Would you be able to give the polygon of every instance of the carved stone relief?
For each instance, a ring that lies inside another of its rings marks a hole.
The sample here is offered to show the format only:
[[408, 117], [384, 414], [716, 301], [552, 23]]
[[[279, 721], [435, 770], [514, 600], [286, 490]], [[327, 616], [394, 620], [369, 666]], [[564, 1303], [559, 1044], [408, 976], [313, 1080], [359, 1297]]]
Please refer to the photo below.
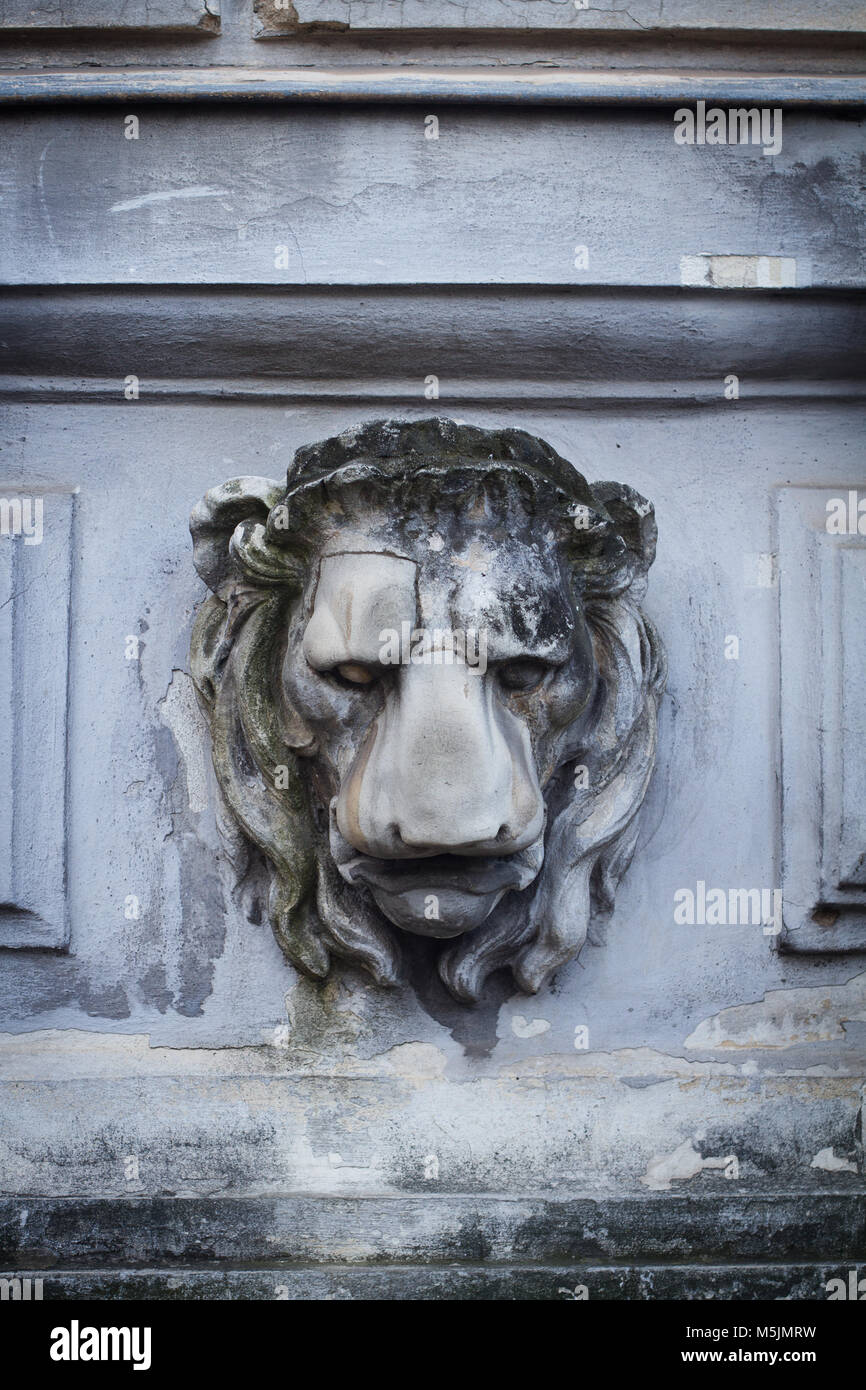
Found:
[[635, 845], [640, 811], [655, 759], [657, 707], [665, 680], [664, 650], [640, 606], [657, 539], [652, 505], [624, 484], [592, 484], [546, 443], [520, 430], [488, 430], [433, 418], [420, 422], [378, 421], [297, 451], [285, 484], [257, 477], [235, 478], [209, 492], [191, 514], [195, 565], [212, 592], [199, 611], [190, 647], [194, 680], [210, 724], [215, 769], [225, 802], [222, 821], [240, 872], [262, 883], [275, 936], [292, 964], [316, 978], [327, 977], [335, 956], [361, 965], [383, 986], [399, 983], [404, 934], [428, 938], [441, 979], [458, 1001], [476, 1001], [493, 971], [508, 968], [520, 990], [535, 992], [582, 947], [595, 914], [608, 912]]

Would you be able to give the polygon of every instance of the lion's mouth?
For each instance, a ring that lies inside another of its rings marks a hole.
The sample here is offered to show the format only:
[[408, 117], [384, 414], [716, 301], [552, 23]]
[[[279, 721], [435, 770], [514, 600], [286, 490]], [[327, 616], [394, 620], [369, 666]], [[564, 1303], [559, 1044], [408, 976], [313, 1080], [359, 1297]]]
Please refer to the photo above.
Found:
[[396, 925], [415, 933], [446, 938], [472, 930], [488, 917], [506, 891], [526, 889], [536, 878], [544, 860], [544, 831], [530, 846], [506, 856], [464, 856], [450, 853], [402, 859], [379, 859], [359, 852], [340, 834], [332, 807], [330, 834], [331, 853], [339, 872], [348, 884], [368, 886], [380, 910]]
[[452, 889], [479, 896], [510, 888], [519, 889], [525, 887], [536, 875], [541, 865], [531, 866], [525, 862], [526, 850], [517, 855], [500, 858], [470, 858], [449, 854], [417, 859], [381, 860], [358, 854], [353, 859], [338, 867], [343, 877], [350, 882], [362, 881], [392, 893], [411, 891], [423, 883], [430, 891]]

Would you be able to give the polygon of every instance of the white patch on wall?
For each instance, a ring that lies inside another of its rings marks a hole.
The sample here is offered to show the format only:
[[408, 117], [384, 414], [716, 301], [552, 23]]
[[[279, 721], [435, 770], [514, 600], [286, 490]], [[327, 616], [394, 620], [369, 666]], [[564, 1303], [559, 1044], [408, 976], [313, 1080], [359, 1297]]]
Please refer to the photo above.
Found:
[[[798, 263], [794, 258], [777, 256], [696, 254], [682, 256], [680, 262], [680, 284], [686, 287], [745, 289], [755, 288], [764, 289], [795, 288], [798, 283]], [[808, 282], [801, 263], [799, 277], [800, 286]]]
[[646, 1172], [640, 1179], [641, 1183], [655, 1191], [670, 1190], [673, 1180], [690, 1180], [705, 1169], [723, 1170], [725, 1177], [735, 1178], [739, 1177], [739, 1165], [735, 1155], [703, 1158], [695, 1148], [693, 1139], [685, 1141], [669, 1154], [657, 1156], [649, 1161]]
[[778, 556], [771, 552], [747, 553], [743, 558], [743, 565], [744, 583], [747, 588], [778, 588]]
[[550, 1028], [550, 1023], [546, 1020], [539, 1018], [528, 1020], [523, 1015], [514, 1015], [511, 1021], [512, 1031], [517, 1037], [528, 1039], [546, 1033]]
[[819, 1151], [811, 1161], [810, 1167], [830, 1172], [857, 1172], [857, 1166], [855, 1162], [835, 1155], [833, 1146]]
[[228, 190], [211, 188], [207, 186], [196, 186], [185, 188], [160, 191], [143, 195], [111, 205], [109, 211], [113, 213], [135, 210], [154, 203], [179, 199], [219, 197], [227, 195]]

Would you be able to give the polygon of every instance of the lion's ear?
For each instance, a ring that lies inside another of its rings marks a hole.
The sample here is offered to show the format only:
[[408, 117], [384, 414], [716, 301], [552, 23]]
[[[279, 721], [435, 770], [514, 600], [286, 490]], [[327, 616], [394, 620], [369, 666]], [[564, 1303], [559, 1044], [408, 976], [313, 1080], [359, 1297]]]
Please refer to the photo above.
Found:
[[629, 486], [612, 481], [592, 483], [592, 493], [603, 505], [612, 518], [632, 558], [635, 574], [631, 586], [636, 598], [641, 598], [646, 586], [648, 572], [655, 558], [657, 537], [657, 530], [653, 504]]
[[255, 476], [246, 476], [230, 480], [206, 493], [193, 509], [190, 519], [194, 564], [200, 576], [214, 593], [219, 593], [227, 581], [235, 576], [230, 555], [230, 541], [236, 527], [244, 521], [258, 521], [264, 524], [271, 509], [278, 504], [285, 490], [284, 486], [274, 480]]

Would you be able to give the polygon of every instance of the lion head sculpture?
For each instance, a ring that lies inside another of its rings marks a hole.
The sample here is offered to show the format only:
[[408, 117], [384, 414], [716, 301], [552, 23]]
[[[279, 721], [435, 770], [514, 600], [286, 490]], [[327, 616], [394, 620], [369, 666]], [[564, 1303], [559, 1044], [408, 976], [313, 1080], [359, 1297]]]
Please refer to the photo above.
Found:
[[365, 967], [381, 985], [401, 979], [401, 938], [406, 932], [432, 938], [444, 986], [461, 1002], [477, 1000], [490, 973], [508, 967], [521, 990], [535, 993], [585, 943], [593, 911], [607, 911], [634, 849], [639, 813], [654, 763], [658, 703], [664, 684], [664, 648], [640, 607], [657, 534], [651, 505], [626, 485], [588, 482], [545, 442], [517, 429], [489, 430], [432, 418], [416, 422], [377, 421], [296, 451], [285, 485], [258, 477], [236, 478], [209, 492], [191, 514], [195, 565], [212, 592], [199, 611], [191, 642], [192, 673], [212, 734], [214, 766], [231, 821], [267, 884], [269, 917], [276, 937], [292, 964], [321, 980], [337, 956]]

